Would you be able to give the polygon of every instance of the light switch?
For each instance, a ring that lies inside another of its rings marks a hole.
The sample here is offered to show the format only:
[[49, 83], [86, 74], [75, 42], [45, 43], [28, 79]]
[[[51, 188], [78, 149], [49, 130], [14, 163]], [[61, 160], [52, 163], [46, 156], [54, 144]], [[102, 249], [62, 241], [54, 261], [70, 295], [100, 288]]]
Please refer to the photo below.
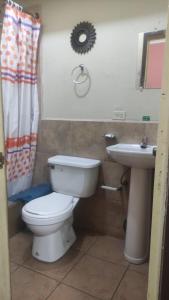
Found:
[[113, 119], [120, 120], [125, 120], [126, 118], [126, 112], [124, 111], [114, 111], [113, 114]]

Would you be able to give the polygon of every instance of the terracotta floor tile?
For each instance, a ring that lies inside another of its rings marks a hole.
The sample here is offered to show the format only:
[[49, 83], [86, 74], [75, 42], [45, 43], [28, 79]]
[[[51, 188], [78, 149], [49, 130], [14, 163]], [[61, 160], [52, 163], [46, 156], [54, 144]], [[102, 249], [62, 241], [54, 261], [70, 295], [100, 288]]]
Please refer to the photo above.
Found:
[[31, 255], [32, 241], [32, 236], [30, 233], [26, 232], [27, 233], [20, 233], [16, 235], [10, 239], [10, 258], [12, 262], [20, 264], [24, 263]]
[[97, 237], [97, 240], [95, 244], [89, 249], [88, 254], [98, 258], [104, 259], [108, 261], [110, 261], [114, 263], [121, 264], [126, 266], [129, 264], [128, 263], [125, 259], [123, 254], [124, 246], [124, 240], [122, 240], [107, 236], [99, 236], [101, 237]]
[[144, 264], [138, 265], [130, 264], [130, 265], [129, 269], [132, 270], [136, 271], [143, 274], [148, 275], [149, 265], [150, 264], [146, 263]]
[[66, 274], [70, 271], [74, 264], [76, 264], [83, 254], [78, 250], [72, 249], [70, 249], [64, 257], [57, 261], [53, 263], [47, 263], [41, 262], [37, 260], [32, 257], [27, 261], [26, 260], [25, 266], [32, 269], [33, 270], [35, 270], [41, 273], [57, 280], [62, 280]]
[[79, 249], [80, 251], [87, 252], [92, 245], [96, 242], [96, 235], [94, 235], [87, 233], [81, 233], [77, 234], [77, 240], [73, 246], [73, 248], [78, 249]]
[[20, 266], [16, 264], [11, 262], [10, 265], [10, 272], [12, 273], [16, 271]]
[[91, 295], [105, 300], [110, 299], [118, 285], [118, 284], [121, 279], [123, 274], [127, 267], [120, 265], [118, 266], [109, 262], [103, 261], [87, 255], [85, 255], [80, 261], [66, 277], [63, 282], [73, 287], [81, 290], [90, 294]]
[[113, 298], [113, 300], [137, 300], [146, 300], [147, 288], [147, 276], [142, 274], [140, 274], [137, 272], [128, 270], [125, 275], [123, 279], [117, 292]]
[[92, 300], [97, 299], [92, 297], [86, 294], [73, 288], [66, 286], [62, 284], [61, 283], [51, 295], [48, 299], [49, 300], [57, 300], [55, 299], [62, 300]]
[[12, 274], [12, 300], [46, 300], [46, 299], [55, 288], [57, 286], [57, 282], [55, 280], [51, 279], [48, 278], [37, 273], [26, 269], [22, 267]]

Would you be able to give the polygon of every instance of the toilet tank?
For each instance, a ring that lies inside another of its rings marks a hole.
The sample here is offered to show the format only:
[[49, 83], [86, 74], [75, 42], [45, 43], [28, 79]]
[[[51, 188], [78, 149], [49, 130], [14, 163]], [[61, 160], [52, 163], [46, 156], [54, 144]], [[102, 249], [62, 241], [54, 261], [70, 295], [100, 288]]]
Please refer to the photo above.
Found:
[[50, 178], [53, 190], [53, 191], [81, 198], [89, 197], [94, 194], [96, 187], [98, 176], [99, 165], [102, 163], [98, 160], [90, 159], [78, 157], [66, 156], [58, 155], [48, 159], [48, 164], [50, 167]]

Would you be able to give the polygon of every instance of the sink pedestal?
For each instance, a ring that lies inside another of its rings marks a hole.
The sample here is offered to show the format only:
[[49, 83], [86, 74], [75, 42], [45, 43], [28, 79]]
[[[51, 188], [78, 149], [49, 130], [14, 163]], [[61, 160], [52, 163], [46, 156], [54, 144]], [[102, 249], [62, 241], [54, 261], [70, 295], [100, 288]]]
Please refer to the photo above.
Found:
[[146, 148], [141, 148], [139, 144], [126, 144], [121, 143], [106, 147], [107, 152], [112, 159], [117, 162], [121, 164], [126, 166], [131, 167], [131, 171], [130, 190], [128, 210], [126, 235], [124, 255], [129, 262], [136, 264], [140, 264], [145, 262], [148, 257], [149, 253], [150, 237], [151, 217], [152, 195], [152, 188], [153, 170], [155, 166], [154, 147], [153, 145], [147, 145]]
[[153, 170], [147, 169], [131, 168], [130, 190], [128, 210], [127, 225], [124, 255], [130, 263], [137, 264], [141, 264], [145, 262], [148, 257], [149, 253], [150, 236], [151, 216], [152, 194], [152, 188]]

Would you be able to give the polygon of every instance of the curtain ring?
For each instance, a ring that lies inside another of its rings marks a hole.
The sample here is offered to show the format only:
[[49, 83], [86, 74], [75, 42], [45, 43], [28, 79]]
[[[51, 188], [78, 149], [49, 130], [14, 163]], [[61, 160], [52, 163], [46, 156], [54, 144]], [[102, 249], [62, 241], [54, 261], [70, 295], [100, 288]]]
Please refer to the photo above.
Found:
[[12, 6], [13, 6], [13, 1], [11, 0], [6, 0], [6, 3]]

